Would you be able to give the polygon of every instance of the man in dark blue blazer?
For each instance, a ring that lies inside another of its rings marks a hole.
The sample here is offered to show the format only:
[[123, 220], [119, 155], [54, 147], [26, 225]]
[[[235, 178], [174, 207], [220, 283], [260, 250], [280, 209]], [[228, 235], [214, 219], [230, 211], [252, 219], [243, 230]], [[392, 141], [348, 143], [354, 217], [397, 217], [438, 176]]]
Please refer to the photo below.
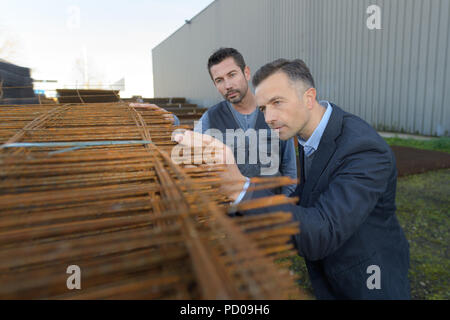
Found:
[[[317, 101], [313, 77], [303, 61], [279, 59], [260, 68], [253, 78], [257, 102], [269, 127], [279, 130], [279, 137], [285, 140], [297, 135], [299, 142], [299, 154], [301, 166], [301, 180], [292, 196], [297, 196], [301, 200], [295, 205], [285, 205], [241, 212], [246, 215], [251, 215], [282, 210], [292, 212], [294, 220], [300, 222], [300, 232], [292, 239], [300, 256], [304, 256], [315, 295], [319, 299], [411, 299], [408, 277], [409, 261], [409, 245], [395, 214], [395, 197], [397, 173], [394, 155], [388, 146], [372, 127], [361, 119], [344, 111], [328, 101]], [[237, 205], [241, 201], [270, 196], [270, 190], [249, 191], [250, 181], [241, 175], [235, 165], [230, 164], [224, 176], [241, 183], [226, 184], [221, 188]]]

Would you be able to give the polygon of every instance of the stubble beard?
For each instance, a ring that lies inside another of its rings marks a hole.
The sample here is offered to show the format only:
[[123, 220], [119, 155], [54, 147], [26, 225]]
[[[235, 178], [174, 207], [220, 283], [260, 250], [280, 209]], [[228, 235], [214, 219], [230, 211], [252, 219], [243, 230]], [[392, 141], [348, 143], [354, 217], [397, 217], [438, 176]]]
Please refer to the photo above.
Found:
[[238, 94], [237, 96], [231, 99], [228, 98], [226, 94], [224, 97], [227, 101], [228, 101], [233, 104], [237, 104], [241, 102], [245, 97], [248, 90], [248, 85], [247, 88], [246, 87], [245, 92], [240, 91], [242, 90], [236, 89], [238, 90], [233, 90], [233, 92], [237, 92]]

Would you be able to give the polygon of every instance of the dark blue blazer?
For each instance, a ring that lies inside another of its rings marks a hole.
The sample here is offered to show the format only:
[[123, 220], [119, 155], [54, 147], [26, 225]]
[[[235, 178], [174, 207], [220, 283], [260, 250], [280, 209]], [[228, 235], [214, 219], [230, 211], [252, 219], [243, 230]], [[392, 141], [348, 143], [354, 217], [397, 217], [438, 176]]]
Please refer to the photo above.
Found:
[[[395, 158], [390, 148], [371, 126], [361, 119], [332, 104], [333, 111], [315, 154], [306, 182], [303, 177], [292, 196], [297, 196], [301, 199], [297, 205], [286, 205], [243, 212], [243, 214], [256, 214], [281, 210], [292, 212], [294, 220], [300, 222], [300, 233], [292, 239], [300, 255], [305, 258], [310, 278], [317, 299], [410, 299], [410, 290], [408, 278], [409, 260], [409, 245], [395, 214], [395, 200], [397, 173]], [[373, 283], [374, 271], [368, 267], [374, 265], [379, 267], [380, 288], [369, 289], [367, 282]], [[270, 195], [270, 190], [247, 192], [243, 200], [253, 199]], [[303, 170], [303, 150], [299, 146], [299, 155]]]

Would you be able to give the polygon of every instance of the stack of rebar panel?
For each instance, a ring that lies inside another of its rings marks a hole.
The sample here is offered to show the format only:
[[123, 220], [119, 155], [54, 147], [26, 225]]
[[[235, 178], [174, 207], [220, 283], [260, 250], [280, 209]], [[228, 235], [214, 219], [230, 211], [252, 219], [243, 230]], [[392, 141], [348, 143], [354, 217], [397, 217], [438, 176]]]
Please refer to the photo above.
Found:
[[[41, 299], [264, 299], [307, 298], [298, 288], [286, 265], [273, 262], [295, 254], [289, 240], [300, 228], [292, 221], [290, 213], [280, 212], [256, 216], [231, 218], [226, 215], [229, 200], [216, 192], [221, 168], [202, 165], [179, 167], [170, 157], [174, 143], [170, 140], [174, 126], [163, 117], [164, 112], [146, 109], [135, 109], [124, 103], [13, 107], [0, 107], [0, 251], [0, 298]], [[252, 208], [296, 201], [281, 196], [242, 202], [241, 208]], [[69, 289], [70, 266], [77, 266], [81, 272], [81, 289]], [[260, 188], [293, 183], [289, 178], [280, 177], [260, 180]]]
[[112, 90], [90, 89], [57, 89], [58, 103], [91, 103], [114, 102], [118, 102], [120, 99], [118, 90]]
[[176, 97], [164, 98], [160, 98], [156, 97], [158, 98], [143, 98], [143, 101], [146, 103], [159, 104], [185, 104], [186, 102], [186, 98], [182, 97]]
[[12, 64], [4, 60], [0, 59], [0, 105], [11, 104], [35, 104], [39, 103], [33, 89], [31, 74], [29, 69]]
[[180, 97], [174, 98], [136, 98], [122, 98], [121, 101], [126, 102], [140, 102], [150, 104], [155, 104], [164, 109], [176, 115], [180, 119], [180, 124], [185, 125], [193, 126], [195, 121], [199, 120], [204, 113], [209, 109], [205, 108], [200, 108], [195, 104], [187, 103], [185, 98]]
[[176, 115], [180, 119], [180, 124], [185, 125], [193, 126], [195, 121], [198, 121], [201, 117], [208, 109], [204, 108], [200, 108], [195, 104], [161, 104], [157, 105], [172, 113]]

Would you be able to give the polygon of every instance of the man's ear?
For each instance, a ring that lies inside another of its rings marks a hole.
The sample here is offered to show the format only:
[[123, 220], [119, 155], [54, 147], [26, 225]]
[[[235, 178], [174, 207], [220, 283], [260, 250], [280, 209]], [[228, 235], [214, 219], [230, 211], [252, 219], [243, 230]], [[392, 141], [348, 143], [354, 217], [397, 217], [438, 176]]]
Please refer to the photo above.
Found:
[[309, 88], [309, 89], [305, 91], [304, 95], [305, 103], [308, 108], [308, 109], [312, 109], [313, 106], [315, 101], [316, 101], [316, 95], [317, 93], [315, 88]]
[[250, 81], [251, 77], [250, 69], [247, 65], [244, 69], [244, 75], [247, 81]]

